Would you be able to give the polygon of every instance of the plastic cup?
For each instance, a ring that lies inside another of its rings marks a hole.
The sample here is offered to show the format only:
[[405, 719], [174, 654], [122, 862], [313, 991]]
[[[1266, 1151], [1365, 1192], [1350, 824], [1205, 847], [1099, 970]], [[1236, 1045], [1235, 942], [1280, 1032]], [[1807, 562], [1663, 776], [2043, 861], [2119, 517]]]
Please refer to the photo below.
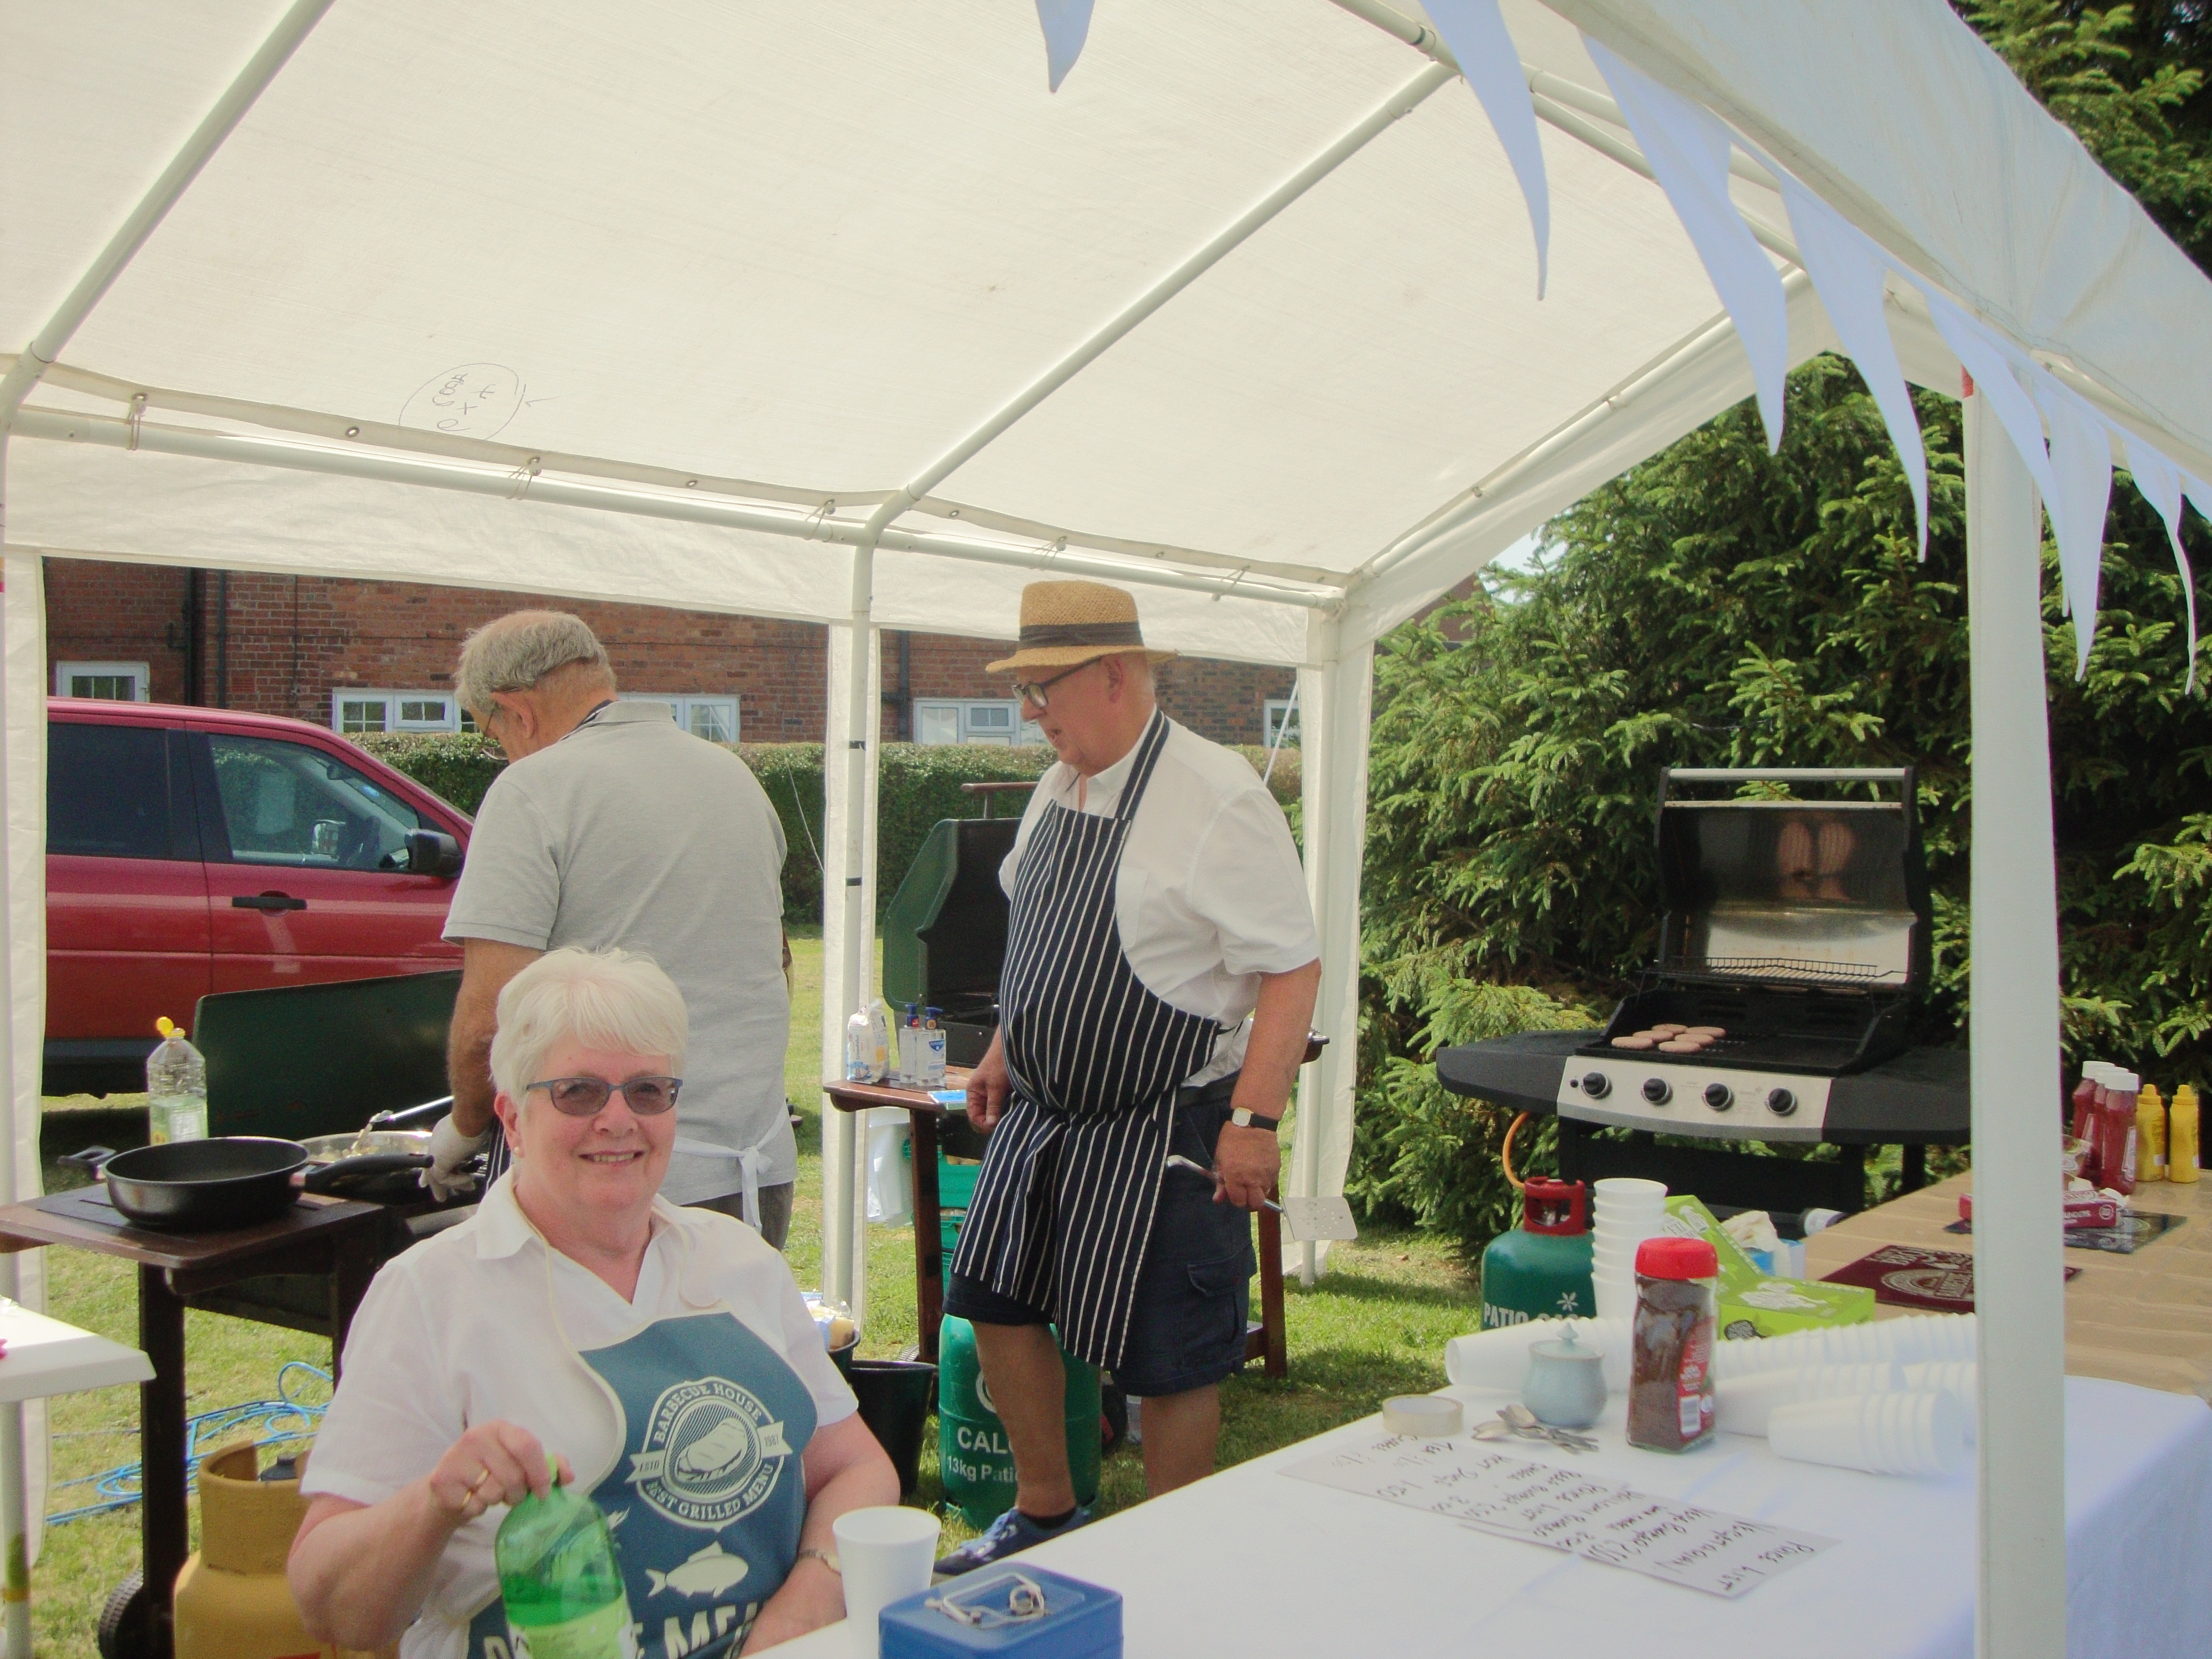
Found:
[[1641, 1178], [1616, 1176], [1602, 1178], [1594, 1183], [1593, 1190], [1601, 1203], [1610, 1196], [1638, 1197], [1663, 1202], [1668, 1190], [1663, 1182]]
[[1869, 1470], [1875, 1466], [1865, 1422], [1866, 1396], [1844, 1396], [1796, 1402], [1774, 1407], [1768, 1420], [1769, 1447], [1778, 1457], [1838, 1468]]
[[926, 1511], [902, 1506], [878, 1506], [850, 1510], [836, 1517], [833, 1529], [842, 1578], [848, 1621], [855, 1637], [854, 1651], [873, 1656], [878, 1650], [878, 1615], [884, 1607], [929, 1587], [942, 1526], [936, 1516]]

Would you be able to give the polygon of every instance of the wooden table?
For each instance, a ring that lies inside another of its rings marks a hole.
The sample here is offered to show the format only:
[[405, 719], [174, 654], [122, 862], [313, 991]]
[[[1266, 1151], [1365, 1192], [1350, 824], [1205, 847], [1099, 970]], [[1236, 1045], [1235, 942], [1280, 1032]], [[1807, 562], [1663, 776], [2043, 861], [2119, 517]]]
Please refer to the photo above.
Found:
[[[940, 1126], [949, 1110], [927, 1092], [887, 1085], [855, 1084], [835, 1079], [823, 1084], [824, 1091], [836, 1109], [853, 1114], [888, 1107], [907, 1111], [912, 1131], [916, 1292], [920, 1358], [934, 1364], [938, 1358], [944, 1286], [938, 1163]], [[1266, 1376], [1277, 1378], [1288, 1375], [1279, 1218], [1278, 1213], [1264, 1209], [1256, 1213], [1262, 1318], [1248, 1324], [1247, 1359], [1261, 1359]], [[946, 1090], [964, 1088], [968, 1073], [959, 1068], [948, 1068]]]
[[127, 1260], [139, 1268], [139, 1346], [152, 1364], [153, 1376], [141, 1384], [142, 1530], [144, 1615], [140, 1650], [152, 1659], [168, 1659], [173, 1650], [172, 1601], [175, 1580], [188, 1555], [185, 1328], [185, 1298], [256, 1275], [294, 1273], [329, 1278], [334, 1373], [348, 1328], [374, 1272], [392, 1215], [384, 1206], [307, 1196], [278, 1220], [229, 1232], [166, 1233], [131, 1226], [107, 1204], [104, 1187], [96, 1185], [0, 1208], [0, 1252], [60, 1245]]
[[[2194, 1394], [2212, 1401], [2212, 1179], [2189, 1184], [2155, 1182], [2138, 1187], [2132, 1200], [2136, 1211], [2182, 1216], [2184, 1223], [2127, 1255], [2070, 1247], [2063, 1253], [2066, 1265], [2081, 1269], [2065, 1287], [2066, 1370], [2069, 1375], [2107, 1378], [2162, 1390]], [[1883, 1245], [1899, 1244], [1972, 1253], [1973, 1236], [1944, 1231], [1959, 1218], [1959, 1194], [1972, 1183], [1964, 1174], [1847, 1218], [1807, 1241], [1808, 1275], [1818, 1279]], [[1877, 1304], [1876, 1317], [1900, 1316], [1915, 1310]]]

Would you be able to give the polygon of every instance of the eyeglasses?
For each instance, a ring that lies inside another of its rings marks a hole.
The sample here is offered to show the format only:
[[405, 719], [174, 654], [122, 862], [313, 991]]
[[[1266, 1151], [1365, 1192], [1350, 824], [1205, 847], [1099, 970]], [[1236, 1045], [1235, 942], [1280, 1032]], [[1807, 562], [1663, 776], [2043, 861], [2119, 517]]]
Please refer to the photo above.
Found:
[[1097, 658], [1067, 669], [1042, 681], [1017, 682], [1013, 688], [1019, 701], [1034, 707], [1042, 712], [1048, 708], [1048, 695], [1050, 687], [1091, 665]]
[[525, 1091], [544, 1089], [556, 1109], [570, 1117], [591, 1117], [604, 1109], [612, 1093], [620, 1091], [631, 1111], [641, 1117], [664, 1114], [675, 1107], [683, 1081], [679, 1079], [664, 1076], [634, 1078], [617, 1085], [594, 1077], [569, 1077], [530, 1083]]

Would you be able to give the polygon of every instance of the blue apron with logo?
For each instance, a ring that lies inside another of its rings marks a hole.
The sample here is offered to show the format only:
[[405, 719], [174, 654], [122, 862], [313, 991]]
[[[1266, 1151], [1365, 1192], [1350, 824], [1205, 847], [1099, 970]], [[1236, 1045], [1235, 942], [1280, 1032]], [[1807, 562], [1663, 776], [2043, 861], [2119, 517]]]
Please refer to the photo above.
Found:
[[[735, 1651], [758, 1612], [795, 1565], [806, 1505], [802, 1454], [817, 1425], [812, 1395], [781, 1356], [726, 1310], [657, 1319], [623, 1342], [580, 1354], [617, 1409], [623, 1452], [591, 1494], [608, 1516], [622, 1562], [632, 1620], [633, 1651], [646, 1659], [721, 1659]], [[497, 1594], [470, 1622], [468, 1659], [526, 1659], [526, 1650], [513, 1639]]]

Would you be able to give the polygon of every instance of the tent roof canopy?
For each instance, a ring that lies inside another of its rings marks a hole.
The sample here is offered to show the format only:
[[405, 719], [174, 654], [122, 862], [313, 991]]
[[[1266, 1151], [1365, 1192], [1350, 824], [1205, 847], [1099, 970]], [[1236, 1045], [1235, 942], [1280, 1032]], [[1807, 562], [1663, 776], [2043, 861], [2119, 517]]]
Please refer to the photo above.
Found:
[[[820, 6], [347, 0], [321, 17], [76, 332], [17, 424], [13, 459], [9, 539], [63, 552], [490, 586], [831, 620], [849, 613], [849, 544], [880, 532], [873, 613], [885, 625], [1008, 636], [1019, 586], [1040, 565], [1145, 583], [1148, 628], [1186, 651], [1310, 663], [1382, 631], [1571, 501], [1751, 391], [1752, 369], [1675, 207], [1647, 169], [1582, 35], [1720, 115], [1878, 244], [2188, 471], [2212, 474], [2212, 289], [1939, 0], [1861, 9], [1782, 0], [1509, 0], [1503, 11], [1540, 117], [1551, 222], [1546, 298], [1520, 185], [1487, 117], [1411, 0], [1100, 0], [1079, 65], [1048, 94], [1035, 24], [1002, 0], [854, 0]], [[8, 0], [3, 23], [0, 338], [30, 341], [285, 11], [275, 0], [124, 0], [94, 12]], [[1820, 296], [1789, 262], [1789, 215], [1762, 166], [1739, 153], [1730, 192], [1786, 272], [1790, 361], [1837, 343]], [[1910, 283], [1893, 276], [1887, 316], [1908, 375], [1954, 389], [1958, 367]]]

